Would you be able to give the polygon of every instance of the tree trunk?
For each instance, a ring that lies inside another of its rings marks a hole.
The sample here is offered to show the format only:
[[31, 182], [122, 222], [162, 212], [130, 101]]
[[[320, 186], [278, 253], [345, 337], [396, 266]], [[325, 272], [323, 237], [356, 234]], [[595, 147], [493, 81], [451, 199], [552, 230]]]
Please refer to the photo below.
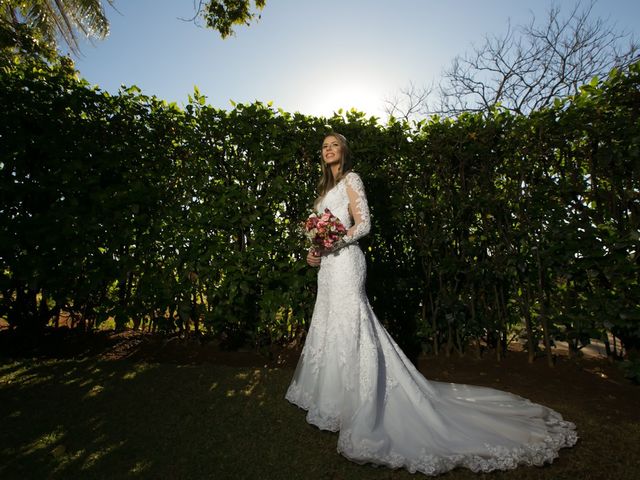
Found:
[[433, 296], [431, 292], [429, 292], [429, 297], [431, 308], [431, 313], [432, 319], [431, 317], [433, 336], [433, 343], [434, 353], [436, 356], [439, 355], [439, 347], [438, 336], [437, 321], [438, 307], [438, 303], [433, 301]]
[[540, 314], [541, 318], [541, 323], [543, 331], [543, 340], [545, 348], [545, 352], [547, 361], [547, 365], [551, 368], [554, 366], [552, 353], [551, 350], [550, 339], [547, 316], [549, 299], [548, 298], [548, 292], [545, 292], [544, 287], [544, 278], [542, 270], [542, 266], [539, 249], [538, 247], [536, 250], [536, 255], [538, 267], [538, 293], [541, 306], [541, 310]]
[[523, 288], [523, 296], [521, 304], [524, 310], [525, 327], [527, 332], [527, 353], [528, 363], [533, 363], [535, 356], [535, 347], [534, 340], [533, 327], [531, 317], [530, 306], [529, 293], [527, 288]]
[[498, 327], [495, 350], [496, 350], [496, 359], [499, 363], [501, 361], [502, 353], [502, 329], [503, 323], [501, 303], [495, 283], [493, 287], [494, 291], [495, 302], [496, 308], [496, 312], [498, 319]]

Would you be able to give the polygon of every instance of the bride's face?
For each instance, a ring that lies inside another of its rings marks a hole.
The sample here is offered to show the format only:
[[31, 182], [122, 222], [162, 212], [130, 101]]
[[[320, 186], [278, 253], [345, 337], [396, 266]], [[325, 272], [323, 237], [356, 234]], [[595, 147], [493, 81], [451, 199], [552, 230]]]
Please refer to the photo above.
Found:
[[338, 139], [334, 136], [329, 136], [324, 139], [322, 146], [322, 157], [326, 164], [332, 164], [340, 161], [342, 157], [342, 148], [340, 143]]

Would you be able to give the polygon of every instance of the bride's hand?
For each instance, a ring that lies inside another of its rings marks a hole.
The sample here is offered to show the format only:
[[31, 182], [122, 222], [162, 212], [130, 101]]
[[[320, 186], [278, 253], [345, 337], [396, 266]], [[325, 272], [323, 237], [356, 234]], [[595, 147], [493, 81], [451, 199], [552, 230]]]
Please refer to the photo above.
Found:
[[319, 267], [321, 262], [321, 257], [313, 251], [309, 251], [306, 259], [308, 264], [313, 267]]

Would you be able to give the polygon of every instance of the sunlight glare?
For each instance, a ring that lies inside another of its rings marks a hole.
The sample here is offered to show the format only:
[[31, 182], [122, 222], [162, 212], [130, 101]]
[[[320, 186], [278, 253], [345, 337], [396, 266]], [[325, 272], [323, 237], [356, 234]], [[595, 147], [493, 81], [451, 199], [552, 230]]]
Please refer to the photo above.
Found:
[[372, 116], [383, 117], [384, 113], [383, 102], [383, 96], [373, 85], [354, 81], [353, 82], [335, 85], [331, 85], [309, 101], [307, 108], [304, 109], [306, 113], [321, 116], [330, 117], [341, 108], [345, 112], [353, 108], [364, 113], [368, 116]]

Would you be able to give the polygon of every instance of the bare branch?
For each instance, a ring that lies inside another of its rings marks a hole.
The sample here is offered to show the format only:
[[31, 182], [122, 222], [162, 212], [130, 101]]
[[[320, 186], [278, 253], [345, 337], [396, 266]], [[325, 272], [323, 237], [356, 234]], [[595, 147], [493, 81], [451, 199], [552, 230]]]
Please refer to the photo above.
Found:
[[[552, 6], [540, 22], [532, 13], [529, 23], [513, 28], [510, 23], [505, 34], [498, 36], [486, 35], [482, 45], [454, 58], [450, 66], [444, 71], [442, 80], [438, 86], [439, 105], [434, 108], [409, 89], [402, 92], [404, 105], [411, 106], [409, 113], [431, 114], [436, 113], [448, 116], [456, 116], [464, 112], [487, 111], [499, 105], [515, 113], [524, 114], [552, 104], [556, 98], [574, 94], [594, 77], [604, 77], [615, 67], [624, 68], [639, 59], [639, 44], [632, 35], [616, 30], [616, 26], [607, 19], [594, 17], [595, 0], [585, 3], [577, 3], [564, 15], [559, 6]], [[398, 108], [387, 110], [397, 112]], [[397, 102], [390, 105], [396, 108]]]
[[391, 97], [384, 100], [385, 106], [384, 108], [387, 115], [409, 122], [418, 117], [426, 114], [425, 106], [428, 105], [429, 98], [434, 90], [433, 84], [429, 86], [417, 87], [412, 81], [408, 86], [400, 89], [399, 93]]

